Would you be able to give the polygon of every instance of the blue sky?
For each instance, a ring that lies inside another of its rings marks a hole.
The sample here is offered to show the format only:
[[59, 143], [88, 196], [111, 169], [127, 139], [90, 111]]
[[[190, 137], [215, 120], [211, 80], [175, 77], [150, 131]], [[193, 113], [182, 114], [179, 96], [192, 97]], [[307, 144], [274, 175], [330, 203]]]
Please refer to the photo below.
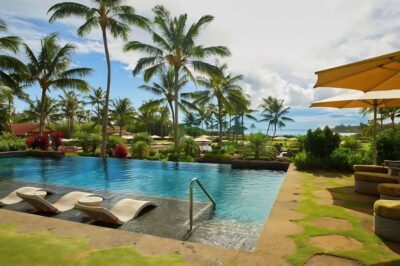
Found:
[[[316, 77], [314, 71], [398, 50], [399, 44], [400, 9], [396, 0], [340, 0], [327, 2], [315, 0], [292, 1], [254, 0], [246, 1], [246, 8], [238, 1], [221, 0], [217, 1], [209, 0], [200, 1], [188, 0], [160, 0], [134, 1], [128, 0], [127, 3], [133, 5], [139, 14], [151, 17], [151, 8], [156, 4], [163, 4], [174, 14], [188, 13], [190, 22], [205, 14], [215, 15], [215, 19], [202, 33], [198, 41], [205, 45], [226, 45], [232, 50], [232, 57], [220, 60], [227, 63], [234, 74], [243, 74], [245, 78], [242, 85], [246, 93], [251, 96], [253, 109], [258, 106], [262, 98], [270, 95], [284, 99], [287, 105], [292, 107], [290, 115], [297, 122], [288, 125], [287, 130], [280, 133], [288, 133], [327, 125], [332, 126], [342, 124], [358, 124], [367, 120], [359, 115], [358, 110], [308, 109], [309, 103], [340, 93], [338, 89], [312, 89]], [[94, 68], [94, 74], [87, 78], [92, 87], [105, 87], [106, 77], [106, 68], [100, 32], [95, 31], [85, 38], [76, 37], [75, 30], [83, 22], [77, 18], [66, 19], [54, 24], [49, 24], [46, 12], [50, 6], [61, 1], [53, 0], [3, 0], [0, 17], [8, 23], [9, 33], [21, 36], [34, 49], [38, 49], [40, 37], [52, 32], [59, 32], [61, 42], [73, 42], [77, 47], [77, 52], [74, 58], [74, 65]], [[140, 54], [122, 53], [123, 40], [109, 38], [112, 61], [112, 79], [111, 98], [126, 97], [131, 99], [136, 108], [144, 101], [155, 97], [136, 88], [144, 82], [140, 76], [134, 77], [130, 74]], [[148, 34], [135, 28], [128, 40], [149, 41]], [[27, 91], [33, 95], [38, 93], [38, 88], [31, 88]], [[24, 109], [24, 103], [17, 102], [18, 110]], [[257, 123], [258, 130], [266, 129], [264, 124]], [[193, 85], [189, 85], [185, 90], [194, 90]], [[55, 98], [59, 92], [55, 91], [51, 93]], [[90, 5], [89, 0], [79, 1]]]

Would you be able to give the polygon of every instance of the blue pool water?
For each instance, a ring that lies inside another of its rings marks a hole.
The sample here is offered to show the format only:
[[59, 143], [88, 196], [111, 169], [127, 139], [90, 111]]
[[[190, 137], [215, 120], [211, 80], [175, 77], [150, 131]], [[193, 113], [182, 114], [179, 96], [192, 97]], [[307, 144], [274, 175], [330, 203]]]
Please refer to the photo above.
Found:
[[[43, 159], [27, 157], [25, 158], [6, 158], [0, 159], [0, 179], [8, 179], [65, 186], [86, 189], [134, 193], [139, 195], [163, 197], [182, 199], [188, 200], [188, 188], [192, 178], [197, 177], [216, 201], [217, 205], [214, 219], [230, 220], [247, 223], [263, 223], [269, 213], [284, 178], [284, 172], [261, 170], [232, 170], [230, 165], [187, 163], [179, 163], [178, 167], [174, 163], [168, 162], [110, 159], [104, 160], [99, 158], [83, 157], [67, 157], [60, 159]], [[203, 194], [196, 188], [195, 193], [195, 200], [207, 200]]]

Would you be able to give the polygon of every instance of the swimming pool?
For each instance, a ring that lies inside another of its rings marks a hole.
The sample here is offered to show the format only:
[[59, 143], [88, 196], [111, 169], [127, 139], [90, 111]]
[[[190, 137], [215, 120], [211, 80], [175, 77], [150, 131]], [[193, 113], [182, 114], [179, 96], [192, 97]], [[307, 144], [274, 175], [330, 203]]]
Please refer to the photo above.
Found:
[[[232, 170], [230, 165], [187, 163], [181, 163], [177, 166], [171, 162], [167, 162], [132, 160], [125, 160], [110, 158], [106, 160], [92, 157], [67, 157], [59, 159], [48, 159], [29, 157], [0, 158], [0, 179], [15, 179], [13, 180], [58, 185], [93, 190], [102, 190], [133, 193], [138, 195], [164, 197], [188, 200], [188, 188], [192, 178], [197, 177], [216, 201], [217, 205], [213, 219], [234, 221], [244, 223], [263, 223], [268, 216], [280, 187], [284, 179], [284, 172], [261, 170]], [[208, 201], [203, 193], [195, 188], [195, 200]]]

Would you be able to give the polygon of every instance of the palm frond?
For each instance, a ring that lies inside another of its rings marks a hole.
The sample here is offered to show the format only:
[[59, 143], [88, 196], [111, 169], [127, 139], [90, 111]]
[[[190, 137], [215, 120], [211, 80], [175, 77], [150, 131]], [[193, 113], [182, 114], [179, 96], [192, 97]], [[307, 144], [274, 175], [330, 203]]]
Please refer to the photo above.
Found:
[[7, 36], [0, 38], [0, 48], [5, 49], [11, 51], [15, 53], [19, 50], [19, 46], [21, 42], [21, 40], [19, 37], [15, 36]]
[[53, 12], [49, 20], [50, 23], [52, 23], [58, 19], [60, 19], [72, 16], [85, 17], [87, 16], [90, 10], [90, 8], [82, 4], [77, 3], [73, 2], [64, 2], [53, 5], [50, 9], [49, 9], [47, 13], [49, 13]]

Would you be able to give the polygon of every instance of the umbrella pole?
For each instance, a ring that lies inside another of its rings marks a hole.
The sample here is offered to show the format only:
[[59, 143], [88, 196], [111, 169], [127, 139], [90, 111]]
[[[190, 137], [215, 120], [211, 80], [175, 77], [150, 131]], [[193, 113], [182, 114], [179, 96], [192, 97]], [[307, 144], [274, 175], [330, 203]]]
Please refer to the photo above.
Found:
[[376, 140], [377, 122], [377, 102], [375, 99], [374, 104], [374, 111], [373, 128], [373, 144], [372, 142], [373, 148], [373, 164], [376, 165], [377, 165], [377, 157]]

